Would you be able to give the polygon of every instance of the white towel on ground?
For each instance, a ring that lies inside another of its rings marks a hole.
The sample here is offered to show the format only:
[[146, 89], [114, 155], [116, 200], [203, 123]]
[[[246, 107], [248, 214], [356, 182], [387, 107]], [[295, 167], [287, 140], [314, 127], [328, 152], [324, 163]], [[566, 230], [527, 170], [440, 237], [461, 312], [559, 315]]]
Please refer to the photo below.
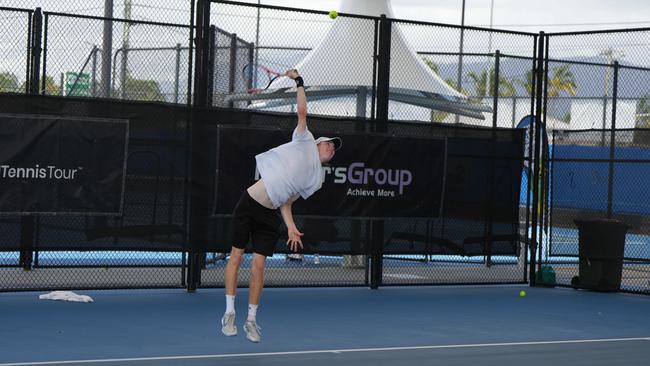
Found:
[[68, 291], [54, 291], [47, 294], [39, 295], [39, 299], [46, 300], [58, 300], [78, 302], [93, 302], [92, 298], [88, 296], [75, 294], [74, 292]]

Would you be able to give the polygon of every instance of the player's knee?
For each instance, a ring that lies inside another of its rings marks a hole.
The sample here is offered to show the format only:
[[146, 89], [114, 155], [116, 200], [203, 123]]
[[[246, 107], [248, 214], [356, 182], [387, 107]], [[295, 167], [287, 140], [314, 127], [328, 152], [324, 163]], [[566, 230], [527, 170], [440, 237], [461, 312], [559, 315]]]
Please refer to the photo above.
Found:
[[243, 255], [242, 251], [237, 250], [233, 250], [230, 255], [229, 262], [229, 264], [237, 266], [239, 266], [241, 263]]
[[251, 265], [251, 269], [254, 275], [262, 275], [264, 271], [264, 261], [262, 260], [253, 260], [252, 264]]

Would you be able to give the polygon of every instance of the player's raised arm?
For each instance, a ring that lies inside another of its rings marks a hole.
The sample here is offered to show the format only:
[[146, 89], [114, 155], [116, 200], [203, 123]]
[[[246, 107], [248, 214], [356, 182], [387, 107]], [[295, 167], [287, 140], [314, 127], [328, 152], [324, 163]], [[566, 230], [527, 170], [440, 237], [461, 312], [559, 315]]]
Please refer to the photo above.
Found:
[[296, 69], [291, 69], [286, 72], [286, 76], [292, 79], [296, 82], [297, 91], [296, 100], [297, 106], [298, 122], [297, 126], [298, 132], [302, 132], [306, 129], [307, 113], [307, 104], [305, 91], [304, 89], [303, 80]]

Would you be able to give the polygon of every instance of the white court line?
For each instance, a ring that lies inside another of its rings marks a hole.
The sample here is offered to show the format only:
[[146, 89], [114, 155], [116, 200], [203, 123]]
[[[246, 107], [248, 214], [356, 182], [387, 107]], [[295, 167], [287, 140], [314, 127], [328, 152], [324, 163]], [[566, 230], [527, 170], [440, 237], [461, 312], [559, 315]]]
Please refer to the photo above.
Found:
[[446, 345], [416, 346], [398, 347], [326, 350], [277, 352], [255, 353], [227, 354], [207, 355], [179, 356], [128, 358], [81, 360], [32, 362], [10, 363], [0, 363], [0, 366], [22, 366], [45, 365], [59, 365], [70, 364], [93, 363], [127, 362], [148, 361], [181, 360], [204, 359], [215, 359], [245, 357], [268, 356], [297, 355], [309, 354], [330, 353], [372, 352], [414, 350], [439, 349], [471, 348], [486, 347], [516, 346], [562, 344], [592, 343], [603, 342], [648, 341], [650, 341], [650, 337], [640, 337], [636, 338], [589, 339], [583, 340], [543, 341], [498, 343], [470, 344]]

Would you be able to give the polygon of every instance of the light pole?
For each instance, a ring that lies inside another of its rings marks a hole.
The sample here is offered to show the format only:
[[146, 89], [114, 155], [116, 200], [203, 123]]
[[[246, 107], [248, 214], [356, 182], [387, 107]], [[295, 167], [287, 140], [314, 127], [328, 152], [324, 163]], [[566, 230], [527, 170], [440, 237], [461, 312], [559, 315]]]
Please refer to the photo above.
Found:
[[489, 37], [489, 44], [488, 53], [491, 53], [492, 39], [492, 31], [491, 31], [493, 27], [493, 16], [494, 4], [494, 0], [491, 0], [490, 11], [490, 19], [489, 26], [490, 30]]

